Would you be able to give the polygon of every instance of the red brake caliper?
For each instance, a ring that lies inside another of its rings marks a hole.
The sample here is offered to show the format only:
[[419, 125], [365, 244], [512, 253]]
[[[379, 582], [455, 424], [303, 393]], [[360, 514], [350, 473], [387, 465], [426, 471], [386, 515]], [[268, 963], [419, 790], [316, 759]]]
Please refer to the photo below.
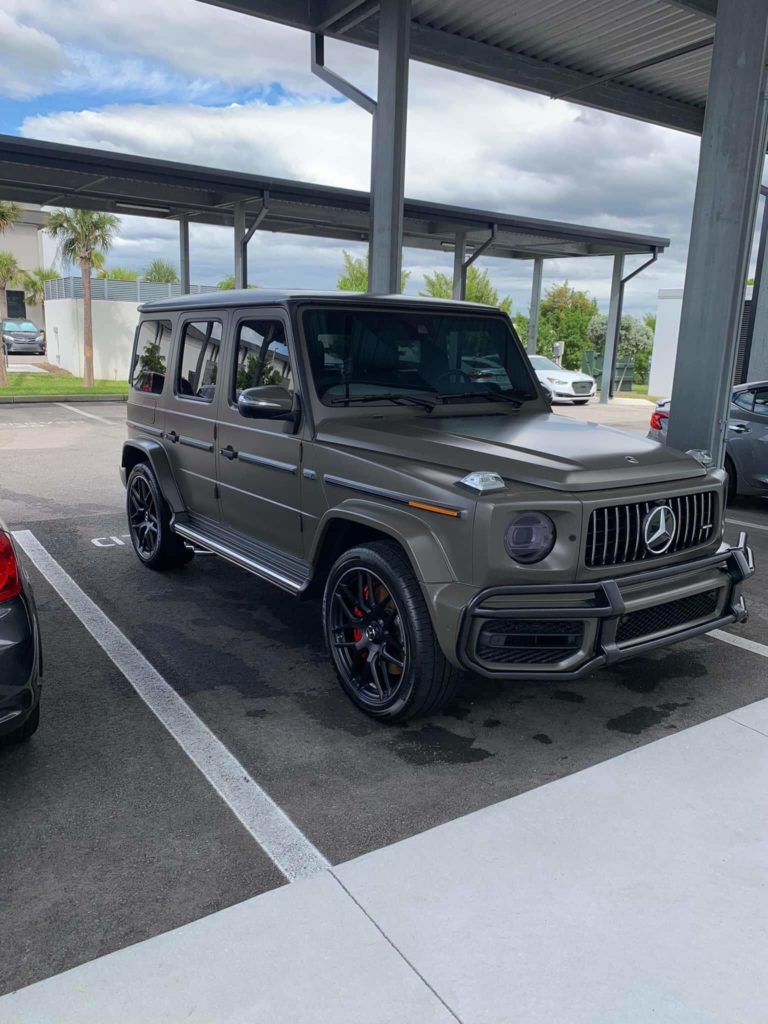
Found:
[[[363, 636], [363, 630], [355, 628], [353, 631], [353, 638], [355, 642], [359, 642]], [[357, 617], [362, 619], [364, 616], [364, 612], [355, 605], [353, 608], [353, 614]], [[368, 600], [368, 587], [366, 586], [363, 591], [363, 595], [366, 600]], [[362, 652], [363, 657], [367, 657], [367, 651]]]

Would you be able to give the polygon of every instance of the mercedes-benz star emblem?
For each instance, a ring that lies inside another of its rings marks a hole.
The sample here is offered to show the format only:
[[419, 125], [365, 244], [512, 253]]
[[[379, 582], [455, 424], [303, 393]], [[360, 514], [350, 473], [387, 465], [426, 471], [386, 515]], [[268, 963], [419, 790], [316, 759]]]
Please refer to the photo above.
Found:
[[667, 505], [658, 505], [648, 513], [643, 522], [643, 537], [646, 549], [652, 554], [661, 555], [669, 549], [675, 537], [677, 526], [676, 516], [671, 507]]

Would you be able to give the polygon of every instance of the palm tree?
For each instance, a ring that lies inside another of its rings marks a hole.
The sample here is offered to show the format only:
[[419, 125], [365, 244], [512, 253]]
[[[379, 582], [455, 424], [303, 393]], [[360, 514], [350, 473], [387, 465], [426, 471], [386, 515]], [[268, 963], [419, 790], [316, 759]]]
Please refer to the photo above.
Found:
[[47, 269], [42, 267], [38, 267], [30, 272], [22, 271], [20, 277], [20, 281], [24, 290], [26, 298], [30, 305], [37, 305], [45, 302], [45, 285], [46, 281], [55, 280], [59, 278], [59, 274], [51, 268]]
[[93, 334], [91, 288], [91, 272], [94, 265], [94, 256], [98, 253], [103, 254], [110, 249], [120, 222], [119, 218], [111, 214], [87, 210], [63, 209], [54, 212], [49, 216], [47, 228], [51, 236], [58, 239], [60, 256], [67, 262], [79, 264], [82, 277], [83, 299], [84, 347], [84, 385], [91, 388], [94, 382], [93, 367]]
[[[7, 287], [19, 277], [20, 268], [13, 254], [7, 251], [0, 251], [0, 320], [5, 320], [7, 316]], [[8, 386], [8, 380], [4, 345], [0, 342], [0, 387]]]
[[23, 213], [22, 209], [17, 203], [0, 201], [0, 234], [3, 233], [10, 227], [21, 220]]
[[141, 279], [147, 282], [173, 284], [179, 283], [178, 273], [173, 265], [167, 261], [160, 259], [154, 259], [145, 270]]

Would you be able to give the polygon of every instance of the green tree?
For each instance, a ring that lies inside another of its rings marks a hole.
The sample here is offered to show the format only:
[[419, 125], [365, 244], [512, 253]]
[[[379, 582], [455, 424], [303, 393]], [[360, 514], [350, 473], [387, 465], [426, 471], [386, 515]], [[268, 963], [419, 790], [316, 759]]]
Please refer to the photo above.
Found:
[[85, 387], [92, 387], [94, 382], [93, 365], [93, 332], [91, 286], [91, 274], [94, 264], [94, 254], [99, 253], [105, 254], [110, 249], [120, 223], [119, 218], [111, 214], [87, 210], [63, 209], [51, 213], [48, 220], [48, 232], [59, 241], [59, 253], [67, 263], [78, 263], [81, 271], [83, 289], [84, 383]]
[[[343, 270], [337, 280], [337, 289], [346, 291], [363, 292], [368, 291], [368, 253], [360, 257], [355, 257], [347, 251], [343, 249]], [[400, 280], [400, 291], [404, 291], [411, 272], [402, 269]]]
[[22, 220], [23, 212], [19, 204], [12, 202], [6, 202], [0, 201], [0, 234], [4, 233], [7, 229]]
[[[20, 274], [20, 268], [13, 254], [8, 251], [0, 251], [0, 319], [5, 319], [7, 315], [7, 287], [18, 279]], [[6, 360], [4, 347], [0, 342], [0, 387], [6, 387], [8, 383]]]
[[175, 268], [170, 262], [160, 259], [154, 259], [144, 271], [142, 278], [145, 282], [175, 284], [179, 283], [179, 277]]
[[645, 313], [642, 318], [643, 322], [649, 329], [652, 335], [655, 335], [656, 327], [656, 321], [657, 319], [655, 314]]
[[[512, 299], [508, 296], [500, 300], [498, 291], [494, 288], [490, 280], [487, 269], [480, 270], [476, 264], [472, 264], [467, 268], [466, 287], [466, 300], [498, 307], [507, 314], [511, 314]], [[437, 270], [434, 274], [424, 274], [425, 290], [419, 294], [442, 298], [451, 298], [453, 293], [453, 279], [451, 275]]]
[[539, 313], [539, 337], [543, 343], [539, 347], [539, 351], [551, 354], [551, 346], [556, 340], [564, 344], [563, 367], [570, 369], [580, 369], [582, 354], [589, 345], [587, 330], [591, 320], [598, 312], [597, 302], [586, 292], [572, 289], [566, 281], [561, 284], [554, 284], [548, 288], [540, 304]]
[[[645, 356], [646, 365], [653, 347], [653, 335], [648, 324], [630, 315], [626, 314], [621, 317], [618, 348], [618, 358], [633, 367]], [[607, 330], [607, 316], [603, 314], [596, 314], [589, 323], [588, 330], [588, 336], [593, 348], [599, 353], [604, 353]], [[620, 390], [624, 377], [623, 373], [616, 390]]]
[[137, 281], [139, 276], [138, 271], [123, 267], [116, 266], [107, 268], [99, 269], [96, 276], [100, 279], [104, 279], [124, 281]]
[[32, 305], [43, 304], [45, 299], [45, 282], [58, 279], [59, 275], [53, 268], [38, 267], [30, 272], [22, 271], [20, 275], [20, 279], [25, 295], [26, 300]]
[[228, 275], [222, 279], [218, 282], [217, 287], [220, 290], [231, 290], [235, 289], [235, 284], [236, 284], [234, 275]]

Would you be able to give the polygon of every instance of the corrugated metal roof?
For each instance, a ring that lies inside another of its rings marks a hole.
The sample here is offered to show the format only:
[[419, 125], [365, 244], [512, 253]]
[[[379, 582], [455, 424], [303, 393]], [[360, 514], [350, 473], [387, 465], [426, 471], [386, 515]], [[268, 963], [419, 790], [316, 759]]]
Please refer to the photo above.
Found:
[[[694, 132], [702, 130], [711, 48], [705, 44], [713, 37], [716, 0], [471, 0], [412, 0], [412, 58], [532, 90]], [[363, 0], [203, 0], [210, 3], [374, 47], [377, 43], [378, 4]], [[693, 53], [679, 52], [704, 45]]]
[[[0, 135], [0, 198], [50, 205], [80, 207], [171, 219], [186, 213], [198, 223], [232, 225], [234, 203], [247, 202], [247, 223], [252, 223], [261, 208], [264, 194], [268, 192], [268, 209], [259, 230], [355, 241], [368, 239], [370, 198], [368, 193], [282, 179]], [[406, 199], [404, 210], [404, 245], [437, 251], [452, 246], [457, 230], [466, 232], [468, 245], [483, 244], [495, 224], [497, 237], [485, 251], [490, 255], [512, 258], [566, 258], [572, 256], [648, 253], [665, 249], [669, 240], [503, 213]]]

